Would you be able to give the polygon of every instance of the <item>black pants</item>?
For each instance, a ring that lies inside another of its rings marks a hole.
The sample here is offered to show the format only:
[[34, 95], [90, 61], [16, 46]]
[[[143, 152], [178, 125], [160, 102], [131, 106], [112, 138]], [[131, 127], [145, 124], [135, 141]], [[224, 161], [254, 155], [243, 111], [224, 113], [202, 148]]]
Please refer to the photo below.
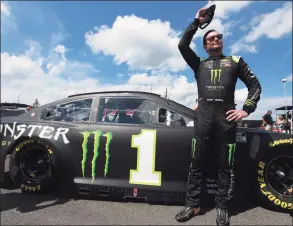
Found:
[[192, 159], [188, 178], [186, 200], [186, 205], [195, 208], [200, 207], [200, 195], [202, 183], [204, 176], [204, 174], [210, 170], [209, 166], [209, 162], [216, 160], [218, 173], [217, 184], [218, 189], [215, 200], [216, 202], [216, 206], [220, 208], [228, 208], [228, 201], [231, 199], [234, 186], [234, 155], [236, 143], [236, 122], [228, 121], [226, 113], [228, 110], [235, 109], [235, 104], [229, 104], [201, 101], [196, 112], [195, 134], [192, 144]]

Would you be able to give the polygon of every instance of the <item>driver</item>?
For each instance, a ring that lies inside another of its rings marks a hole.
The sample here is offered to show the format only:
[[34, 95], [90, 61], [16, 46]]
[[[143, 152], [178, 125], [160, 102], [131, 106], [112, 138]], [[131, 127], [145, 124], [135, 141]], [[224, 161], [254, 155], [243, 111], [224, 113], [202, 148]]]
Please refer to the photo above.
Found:
[[[199, 214], [200, 214], [200, 203], [201, 181], [208, 162], [212, 156], [218, 156], [217, 160], [218, 166], [218, 178], [217, 183], [218, 191], [216, 197], [216, 210], [217, 215], [216, 220], [217, 225], [230, 225], [228, 213], [228, 202], [232, 196], [234, 180], [234, 171], [233, 166], [236, 137], [236, 132], [237, 120], [244, 118], [256, 110], [257, 104], [260, 99], [261, 90], [261, 86], [258, 80], [242, 57], [230, 56], [224, 56], [222, 52], [223, 44], [222, 39], [223, 35], [214, 30], [210, 30], [203, 36], [203, 44], [204, 48], [208, 54], [208, 58], [202, 61], [190, 47], [191, 41], [198, 28], [206, 19], [202, 14], [208, 8], [203, 8], [198, 11], [196, 16], [192, 23], [186, 29], [179, 43], [178, 47], [184, 59], [194, 72], [198, 88], [198, 107], [196, 113], [196, 122], [194, 134], [195, 144], [192, 151], [195, 153], [191, 162], [187, 185], [186, 202], [185, 206], [175, 217], [177, 221], [181, 222], [186, 221]], [[235, 110], [234, 95], [236, 82], [238, 78], [248, 87], [248, 96], [241, 110]], [[219, 142], [214, 146], [218, 149], [209, 149], [208, 145], [214, 143], [212, 132], [215, 134]]]

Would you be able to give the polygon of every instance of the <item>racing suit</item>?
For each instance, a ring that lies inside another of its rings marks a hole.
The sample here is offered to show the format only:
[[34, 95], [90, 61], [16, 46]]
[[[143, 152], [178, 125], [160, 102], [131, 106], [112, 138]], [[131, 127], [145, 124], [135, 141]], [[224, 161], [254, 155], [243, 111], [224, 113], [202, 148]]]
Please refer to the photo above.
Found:
[[[193, 155], [188, 178], [186, 200], [186, 206], [196, 208], [200, 207], [200, 192], [201, 184], [205, 170], [208, 171], [205, 167], [213, 156], [218, 156], [216, 160], [218, 164], [218, 179], [217, 181], [218, 191], [216, 195], [216, 207], [223, 209], [228, 209], [228, 202], [232, 196], [231, 191], [233, 182], [234, 172], [233, 162], [236, 142], [236, 130], [237, 122], [227, 120], [226, 112], [235, 108], [234, 95], [236, 83], [238, 78], [245, 83], [248, 89], [248, 96], [244, 104], [242, 109], [249, 114], [255, 110], [260, 99], [261, 89], [260, 83], [242, 57], [228, 56], [209, 57], [202, 61], [193, 51], [189, 46], [193, 37], [197, 30], [199, 21], [195, 19], [186, 29], [179, 43], [178, 47], [184, 59], [194, 72], [198, 88], [198, 107], [196, 111], [196, 118], [193, 142]], [[215, 137], [217, 142], [215, 146], [217, 150], [208, 148]]]

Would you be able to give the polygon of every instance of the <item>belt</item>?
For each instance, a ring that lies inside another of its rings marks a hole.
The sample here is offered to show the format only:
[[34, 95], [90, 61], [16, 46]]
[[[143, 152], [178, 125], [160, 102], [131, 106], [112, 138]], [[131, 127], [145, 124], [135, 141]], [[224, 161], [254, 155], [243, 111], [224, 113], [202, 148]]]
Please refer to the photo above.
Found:
[[237, 105], [234, 103], [230, 103], [226, 102], [222, 99], [214, 98], [199, 98], [199, 102], [202, 101], [210, 103], [218, 103], [227, 104], [231, 104], [234, 105], [232, 104]]
[[224, 100], [220, 99], [206, 99], [207, 102], [217, 102], [224, 103]]

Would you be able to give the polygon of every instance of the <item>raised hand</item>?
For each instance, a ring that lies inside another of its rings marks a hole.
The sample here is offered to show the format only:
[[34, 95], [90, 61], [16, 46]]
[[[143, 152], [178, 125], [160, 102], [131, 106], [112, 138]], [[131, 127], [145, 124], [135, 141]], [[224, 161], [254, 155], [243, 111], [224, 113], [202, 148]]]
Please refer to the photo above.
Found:
[[203, 15], [206, 10], [208, 10], [208, 6], [207, 8], [203, 8], [198, 11], [196, 15], [196, 18], [199, 19], [200, 24], [202, 24], [207, 20], [208, 16], [207, 14], [205, 15]]

